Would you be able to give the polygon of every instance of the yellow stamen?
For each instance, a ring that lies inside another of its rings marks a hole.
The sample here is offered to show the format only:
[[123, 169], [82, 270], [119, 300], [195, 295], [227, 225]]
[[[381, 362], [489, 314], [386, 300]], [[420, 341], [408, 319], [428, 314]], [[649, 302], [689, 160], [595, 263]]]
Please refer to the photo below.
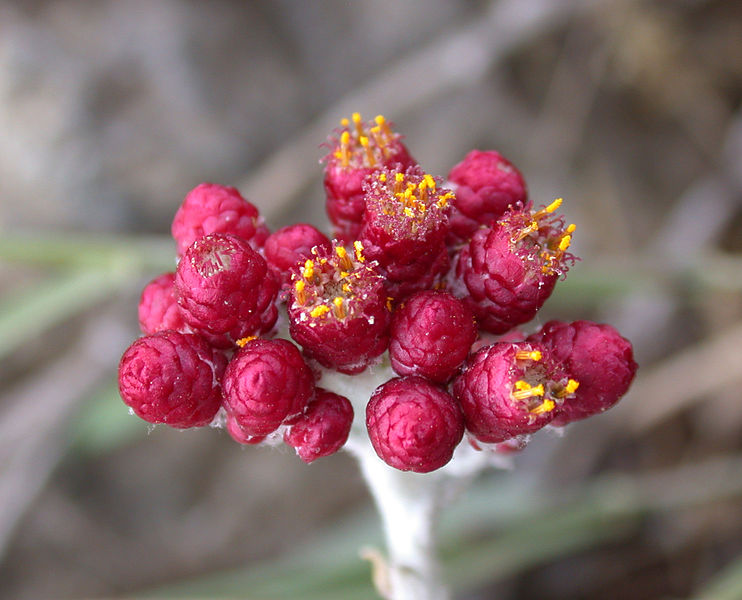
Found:
[[392, 310], [392, 303], [394, 299], [391, 297], [387, 297], [386, 304], [387, 309], [391, 312]]
[[558, 209], [561, 205], [563, 201], [563, 199], [561, 198], [557, 198], [544, 209], [546, 213], [552, 213]]
[[311, 317], [316, 318], [320, 317], [329, 312], [331, 310], [325, 305], [319, 305], [311, 310], [310, 315]]
[[404, 213], [407, 217], [412, 218], [414, 217], [414, 215], [413, 211], [409, 208], [405, 207], [404, 209]]
[[352, 269], [352, 262], [348, 256], [345, 248], [341, 246], [337, 246], [335, 249], [336, 253], [339, 258], [341, 267], [344, 271], [348, 271]]
[[249, 336], [241, 338], [235, 341], [235, 344], [241, 348], [243, 348], [251, 341], [258, 338], [258, 336], [251, 335], [253, 336]]
[[545, 399], [540, 405], [529, 411], [532, 414], [537, 415], [549, 412], [555, 408], [555, 402], [549, 399]]
[[344, 306], [343, 297], [335, 297], [333, 300], [333, 304], [335, 307], [335, 316], [341, 319], [345, 318], [346, 315]]
[[565, 233], [568, 234], [572, 234], [576, 229], [576, 224], [572, 223], [566, 228]]
[[314, 264], [311, 259], [307, 259], [304, 266], [303, 271], [303, 275], [306, 280], [310, 280], [313, 276], [314, 272]]
[[296, 299], [299, 304], [303, 305], [306, 301], [305, 286], [306, 285], [304, 280], [299, 280], [295, 282]]
[[341, 140], [340, 138], [341, 146], [340, 150], [342, 166], [347, 167], [349, 163], [349, 154], [350, 134], [346, 129], [341, 135]]
[[364, 149], [365, 153], [369, 166], [374, 167], [376, 164], [376, 160], [372, 149], [369, 144], [369, 139], [365, 136], [360, 136], [359, 141], [361, 145]]
[[347, 283], [343, 283], [342, 286], [342, 290], [347, 294], [349, 294], [351, 292], [351, 288], [349, 284]]
[[393, 136], [393, 135], [383, 115], [378, 115], [374, 118], [376, 123], [381, 129], [390, 140]]
[[402, 183], [404, 180], [404, 176], [402, 173], [398, 172], [395, 175], [395, 181], [393, 190], [395, 194], [401, 194], [402, 192]]
[[349, 127], [349, 120], [346, 118], [342, 118], [340, 122], [341, 126], [342, 127], [346, 128]]
[[542, 353], [537, 350], [535, 351], [520, 351], [516, 352], [515, 356], [517, 360], [525, 360], [540, 361], [542, 357]]
[[361, 242], [361, 241], [356, 240], [355, 242], [354, 240], [354, 246], [356, 259], [360, 262], [365, 262], [365, 258], [362, 253], [363, 251], [363, 246]]
[[360, 113], [354, 112], [352, 115], [352, 119], [359, 137], [364, 136], [364, 131], [362, 125], [362, 121]]
[[525, 382], [518, 381], [514, 384], [518, 391], [511, 392], [512, 398], [519, 400], [524, 400], [536, 396], [543, 396], [545, 392], [543, 384], [532, 387]]
[[386, 173], [382, 172], [383, 173], [380, 173], [378, 177], [379, 181], [383, 183], [387, 181]]
[[431, 175], [425, 173], [424, 178], [425, 183], [426, 182], [427, 186], [430, 190], [434, 192], [436, 188], [435, 180], [434, 179]]
[[564, 252], [569, 248], [571, 241], [571, 235], [565, 235], [560, 241], [558, 248], [559, 248], [559, 251]]

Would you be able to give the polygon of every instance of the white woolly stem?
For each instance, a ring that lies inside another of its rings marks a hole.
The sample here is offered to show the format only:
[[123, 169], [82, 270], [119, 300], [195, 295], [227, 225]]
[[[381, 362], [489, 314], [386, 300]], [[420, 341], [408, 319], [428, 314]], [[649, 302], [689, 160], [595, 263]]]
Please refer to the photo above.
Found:
[[376, 573], [375, 582], [380, 593], [390, 600], [445, 600], [450, 597], [441, 577], [436, 551], [435, 526], [440, 511], [488, 462], [485, 453], [473, 451], [467, 443], [461, 443], [453, 459], [447, 466], [432, 473], [422, 474], [400, 471], [389, 466], [377, 456], [370, 442], [365, 425], [365, 407], [374, 389], [394, 376], [388, 365], [375, 368], [356, 376], [347, 376], [329, 371], [324, 373], [320, 385], [349, 398], [354, 406], [355, 414], [354, 426], [346, 447], [358, 460], [364, 477], [377, 505], [383, 524], [389, 558], [385, 573]]

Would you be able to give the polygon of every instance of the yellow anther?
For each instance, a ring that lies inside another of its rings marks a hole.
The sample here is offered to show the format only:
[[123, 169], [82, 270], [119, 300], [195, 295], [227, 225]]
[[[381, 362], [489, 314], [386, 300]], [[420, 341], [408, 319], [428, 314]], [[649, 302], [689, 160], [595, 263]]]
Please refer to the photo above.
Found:
[[572, 234], [576, 229], [576, 224], [572, 223], [566, 228], [565, 233], [568, 234]]
[[569, 379], [565, 387], [554, 395], [559, 398], [563, 398], [572, 394], [577, 390], [579, 386], [579, 382], [573, 379]]
[[392, 310], [392, 305], [394, 298], [392, 297], [387, 297], [386, 304], [387, 310], [391, 312]]
[[540, 361], [542, 357], [542, 353], [537, 350], [535, 351], [520, 351], [516, 352], [515, 356], [517, 360], [525, 360]]
[[296, 299], [298, 303], [302, 305], [306, 302], [305, 285], [306, 285], [304, 280], [298, 280], [295, 284]]
[[413, 211], [409, 208], [405, 207], [404, 209], [404, 213], [407, 217], [412, 218], [414, 217], [414, 215]]
[[354, 240], [354, 247], [356, 259], [360, 262], [365, 262], [365, 258], [362, 253], [363, 253], [363, 246], [361, 242], [361, 241], [356, 240], [355, 242]]
[[342, 286], [342, 290], [347, 294], [349, 294], [351, 292], [351, 288], [349, 284], [347, 283], [343, 283]]
[[[532, 387], [525, 382], [519, 382], [514, 383], [517, 391], [511, 392], [513, 399], [522, 400], [537, 396], [543, 396], [545, 392], [543, 384]], [[522, 384], [529, 386], [527, 387], [523, 386]]]
[[243, 348], [251, 341], [258, 338], [258, 336], [251, 335], [253, 336], [249, 336], [241, 338], [235, 341], [235, 344], [241, 348]]
[[311, 259], [307, 259], [304, 265], [303, 271], [303, 275], [305, 279], [309, 280], [313, 277], [314, 271], [314, 263]]
[[316, 318], [320, 317], [329, 312], [331, 310], [325, 305], [319, 305], [311, 310], [310, 315], [311, 317]]
[[335, 307], [335, 314], [339, 319], [345, 318], [346, 315], [344, 306], [344, 302], [342, 297], [335, 297], [333, 300], [333, 304]]
[[348, 271], [341, 271], [340, 273], [340, 277], [343, 278], [349, 277], [347, 276], [349, 275]]
[[429, 174], [425, 174], [424, 177], [424, 181], [426, 182], [427, 186], [431, 191], [435, 191], [436, 187], [435, 181], [433, 177]]
[[540, 405], [529, 411], [532, 414], [537, 415], [545, 413], [550, 412], [554, 409], [556, 405], [553, 401], [549, 399], [545, 399]]
[[571, 235], [566, 235], [560, 240], [559, 247], [559, 251], [563, 252], [567, 250], [569, 248], [571, 241]]
[[346, 128], [349, 127], [349, 120], [346, 118], [342, 118], [340, 122], [341, 126], [342, 127]]
[[556, 198], [552, 203], [545, 207], [544, 211], [547, 213], [552, 213], [558, 209], [561, 205], [564, 199], [560, 198]]
[[519, 380], [515, 382], [514, 387], [518, 390], [520, 391], [527, 390], [531, 389], [532, 386], [525, 381], [523, 380]]
[[352, 263], [349, 257], [345, 248], [341, 246], [336, 246], [335, 250], [340, 262], [340, 265], [343, 271], [348, 271], [352, 269]]
[[381, 172], [378, 177], [379, 181], [383, 183], [387, 181], [386, 173], [382, 172]]

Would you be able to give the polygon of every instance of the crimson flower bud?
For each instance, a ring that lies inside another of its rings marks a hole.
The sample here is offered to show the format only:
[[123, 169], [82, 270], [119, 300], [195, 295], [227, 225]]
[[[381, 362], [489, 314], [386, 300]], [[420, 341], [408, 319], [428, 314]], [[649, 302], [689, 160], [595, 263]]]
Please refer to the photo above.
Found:
[[195, 241], [206, 235], [214, 233], [225, 233], [237, 235], [250, 243], [254, 250], [262, 247], [269, 233], [256, 207], [242, 197], [236, 188], [211, 183], [202, 183], [189, 192], [175, 215], [171, 229], [172, 235], [176, 242], [178, 254], [182, 255]]
[[301, 345], [307, 354], [324, 366], [349, 374], [359, 373], [387, 348], [390, 316], [387, 298], [381, 277], [364, 257], [361, 243], [357, 241], [353, 253], [338, 245], [331, 251], [315, 247], [312, 258], [293, 273], [291, 293], [287, 306], [290, 321], [289, 330], [291, 337]]
[[531, 320], [552, 292], [559, 276], [564, 275], [575, 258], [567, 252], [575, 225], [564, 226], [562, 219], [550, 216], [562, 204], [560, 198], [539, 211], [510, 211], [491, 227], [477, 230], [468, 245], [463, 247], [459, 254], [456, 270], [456, 291], [472, 309], [481, 328], [492, 333], [505, 333], [513, 327]]
[[563, 363], [566, 372], [580, 384], [571, 398], [565, 399], [558, 410], [553, 424], [561, 426], [603, 412], [616, 404], [629, 388], [638, 367], [633, 358], [632, 344], [620, 335], [612, 326], [585, 321], [577, 321], [570, 323], [552, 321], [527, 339], [543, 344], [555, 359]]
[[523, 342], [518, 343], [498, 342], [475, 353], [467, 362], [461, 374], [455, 379], [453, 389], [454, 396], [460, 403], [464, 414], [467, 430], [479, 440], [486, 443], [499, 443], [516, 436], [535, 432], [553, 420], [555, 407], [573, 392], [577, 384], [568, 378], [539, 344]]
[[451, 230], [448, 243], [466, 242], [481, 225], [487, 225], [503, 216], [509, 209], [528, 208], [529, 203], [526, 184], [520, 172], [506, 159], [496, 151], [487, 151], [471, 150], [463, 160], [452, 168], [447, 178], [454, 186], [453, 211], [451, 217]]
[[225, 428], [232, 439], [238, 443], [245, 445], [257, 445], [264, 441], [266, 436], [252, 436], [246, 433], [244, 429], [240, 425], [237, 419], [231, 415], [227, 414], [225, 424]]
[[253, 339], [246, 342], [228, 364], [223, 380], [224, 408], [246, 436], [265, 436], [274, 431], [285, 421], [302, 413], [314, 391], [314, 380], [313, 375], [297, 348], [290, 342], [280, 339], [271, 340]]
[[125, 403], [141, 418], [151, 423], [164, 423], [175, 428], [188, 428], [206, 425], [211, 422], [220, 407], [221, 399], [221, 388], [220, 383], [226, 364], [226, 359], [222, 353], [213, 349], [198, 335], [181, 333], [167, 330], [137, 339], [126, 351], [120, 360], [118, 381], [120, 394]]
[[419, 376], [410, 376], [390, 380], [376, 389], [367, 405], [366, 422], [370, 440], [378, 456], [389, 465], [400, 470], [424, 473], [438, 469], [449, 462], [464, 433], [464, 425], [460, 407], [448, 393]]
[[332, 243], [323, 233], [311, 225], [304, 223], [300, 223], [282, 228], [273, 233], [267, 238], [264, 248], [265, 258], [269, 267], [281, 285], [285, 287], [290, 284], [291, 270], [311, 256], [311, 249], [316, 246], [330, 249]]
[[403, 305], [395, 310], [392, 320], [389, 352], [393, 369], [400, 375], [422, 375], [435, 382], [444, 383], [453, 376], [468, 354], [477, 336], [477, 329], [471, 310], [458, 299], [448, 292], [428, 290], [416, 294], [407, 299]]
[[177, 300], [185, 321], [194, 329], [215, 336], [223, 335], [226, 340], [233, 343], [242, 338], [269, 331], [277, 320], [277, 309], [275, 303], [278, 286], [264, 259], [241, 238], [228, 234], [212, 234], [196, 241], [186, 252], [178, 264], [175, 281]]
[[445, 237], [448, 230], [448, 215], [453, 194], [447, 190], [438, 188], [438, 182], [416, 166], [405, 169], [382, 169], [367, 178], [364, 184], [365, 198], [365, 212], [359, 238], [363, 242], [365, 256], [378, 263], [380, 272], [384, 277], [389, 295], [400, 302], [411, 293], [429, 288], [448, 271], [449, 265], [448, 253], [445, 244]]
[[327, 213], [335, 228], [335, 237], [343, 243], [349, 243], [358, 238], [365, 207], [364, 194], [362, 186], [366, 177], [380, 168], [392, 167], [400, 163], [402, 170], [416, 163], [401, 141], [401, 136], [392, 131], [389, 123], [380, 114], [372, 121], [363, 123], [359, 113], [353, 113], [352, 122], [344, 118], [341, 122], [341, 126], [329, 140], [331, 151], [325, 158], [326, 162], [324, 180]]
[[295, 448], [300, 458], [306, 463], [310, 463], [317, 459], [334, 453], [344, 445], [349, 435], [353, 420], [354, 414], [351, 403], [347, 398], [321, 388], [316, 388], [314, 398], [308, 405], [304, 413], [293, 422], [284, 434], [285, 443]]
[[166, 273], [157, 277], [147, 284], [142, 292], [138, 308], [138, 313], [140, 328], [145, 335], [150, 335], [162, 330], [171, 330], [185, 332], [186, 326], [177, 304], [174, 292], [175, 273]]

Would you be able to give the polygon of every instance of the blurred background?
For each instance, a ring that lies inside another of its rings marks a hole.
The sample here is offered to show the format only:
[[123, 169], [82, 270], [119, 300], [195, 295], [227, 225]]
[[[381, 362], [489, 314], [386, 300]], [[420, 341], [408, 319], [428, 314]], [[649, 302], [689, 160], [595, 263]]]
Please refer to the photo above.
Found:
[[118, 397], [115, 376], [119, 356], [138, 334], [136, 304], [146, 281], [174, 266], [174, 245], [168, 238], [170, 220], [186, 192], [202, 180], [235, 185], [261, 210], [272, 229], [304, 219], [327, 230], [319, 162], [326, 133], [356, 109], [369, 118], [380, 113], [392, 120], [425, 170], [442, 176], [472, 148], [499, 150], [523, 171], [536, 205], [563, 195], [568, 219], [578, 225], [574, 251], [582, 257], [537, 320], [588, 318], [611, 323], [633, 341], [640, 370], [631, 392], [613, 412], [572, 426], [561, 436], [543, 431], [515, 460], [514, 470], [485, 475], [444, 515], [440, 532], [445, 567], [457, 599], [742, 599], [742, 4], [733, 0], [514, 0], [197, 2], [172, 0], [0, 1], [0, 597], [4, 599], [148, 597], [374, 599], [369, 565], [357, 556], [361, 545], [382, 545], [373, 510], [353, 461], [342, 453], [307, 466], [285, 449], [241, 448], [217, 430], [179, 432], [131, 418]]

